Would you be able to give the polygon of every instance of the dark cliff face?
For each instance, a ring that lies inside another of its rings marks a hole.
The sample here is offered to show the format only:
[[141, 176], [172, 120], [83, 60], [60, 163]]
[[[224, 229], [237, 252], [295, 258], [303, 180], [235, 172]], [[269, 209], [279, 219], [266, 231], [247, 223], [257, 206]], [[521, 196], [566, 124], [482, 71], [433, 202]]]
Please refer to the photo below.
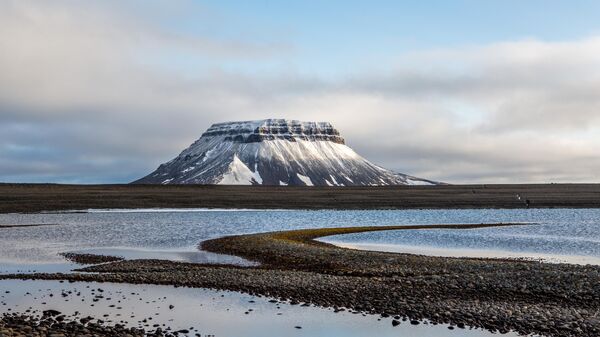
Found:
[[202, 137], [224, 136], [224, 140], [239, 143], [249, 143], [280, 139], [291, 141], [301, 140], [312, 141], [329, 141], [340, 144], [345, 144], [344, 138], [340, 136], [340, 132], [329, 123], [325, 122], [303, 122], [294, 120], [276, 119], [269, 119], [258, 123], [254, 121], [227, 123], [221, 123], [213, 124], [206, 132], [202, 134]]

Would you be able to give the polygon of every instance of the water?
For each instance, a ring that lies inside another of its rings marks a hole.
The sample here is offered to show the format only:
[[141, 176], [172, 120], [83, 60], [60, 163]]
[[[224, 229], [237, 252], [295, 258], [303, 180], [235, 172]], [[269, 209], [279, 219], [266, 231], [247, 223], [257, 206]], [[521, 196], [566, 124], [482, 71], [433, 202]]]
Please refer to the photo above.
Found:
[[[85, 213], [21, 214], [0, 214], [0, 224], [58, 224], [29, 227], [0, 228], [0, 273], [43, 271], [69, 271], [78, 266], [64, 260], [58, 253], [72, 251], [118, 255], [130, 258], [159, 258], [182, 261], [248, 264], [239, 258], [198, 251], [197, 246], [200, 241], [227, 235], [293, 229], [323, 227], [460, 223], [528, 222], [533, 225], [469, 230], [421, 230], [377, 232], [328, 237], [323, 240], [358, 248], [413, 252], [437, 255], [501, 256], [507, 254], [548, 258], [577, 259], [599, 264], [600, 254], [600, 209], [561, 209], [531, 210], [414, 210], [392, 211], [264, 211], [242, 210], [234, 211], [204, 210], [100, 211]], [[449, 330], [444, 326], [402, 324], [394, 329], [388, 319], [345, 312], [337, 314], [328, 309], [269, 303], [267, 299], [231, 292], [143, 285], [79, 283], [61, 283], [54, 281], [0, 281], [0, 312], [57, 309], [68, 314], [79, 311], [82, 316], [91, 315], [115, 323], [124, 320], [130, 326], [138, 326], [141, 318], [153, 317], [152, 324], [169, 326], [176, 330], [196, 327], [198, 333], [219, 336], [372, 336], [490, 336], [494, 334], [479, 330]], [[92, 289], [103, 288], [112, 300], [92, 302]], [[174, 310], [167, 309], [170, 303], [176, 304]], [[59, 295], [71, 291], [67, 298]]]
[[[549, 209], [547, 210], [514, 210], [444, 211], [436, 214], [445, 216], [438, 223], [444, 223], [446, 219], [453, 223], [521, 222], [529, 224], [522, 226], [497, 227], [463, 230], [452, 230], [440, 229], [360, 233], [328, 237], [322, 240], [349, 248], [383, 251], [401, 252], [436, 256], [522, 258], [533, 259], [551, 262], [600, 265], [600, 211], [595, 209]], [[422, 223], [429, 223], [430, 217], [426, 215], [427, 220]]]
[[396, 251], [410, 251], [448, 255], [493, 255], [512, 254], [516, 256], [572, 258], [597, 263], [600, 256], [600, 209], [520, 209], [516, 210], [405, 210], [331, 211], [274, 210], [270, 211], [242, 210], [180, 210], [96, 211], [84, 213], [20, 214], [0, 214], [0, 224], [59, 224], [48, 226], [1, 228], [0, 244], [0, 272], [34, 269], [38, 271], [67, 270], [73, 266], [57, 254], [64, 252], [79, 251], [119, 255], [131, 258], [161, 258], [182, 261], [200, 262], [247, 263], [242, 259], [197, 251], [197, 246], [200, 241], [227, 235], [304, 228], [326, 227], [417, 224], [519, 222], [535, 223], [533, 225], [469, 230], [421, 230], [376, 232], [330, 237], [323, 239], [345, 245], [352, 245]]
[[[110, 324], [123, 323], [128, 326], [155, 330], [154, 323], [163, 328], [169, 327], [174, 331], [189, 328], [191, 337], [196, 333], [218, 337], [311, 336], [333, 337], [400, 336], [427, 337], [431, 336], [446, 337], [483, 337], [496, 335], [482, 330], [450, 330], [444, 325], [425, 325], [413, 326], [406, 322], [394, 328], [389, 318], [378, 320], [379, 316], [355, 314], [346, 311], [335, 313], [329, 309], [269, 302], [269, 298], [261, 298], [243, 294], [203, 289], [177, 288], [166, 286], [149, 286], [103, 283], [60, 283], [56, 281], [0, 281], [0, 312], [23, 312], [30, 310], [37, 315], [43, 310], [54, 309], [70, 316], [79, 311], [78, 318], [89, 316], [102, 319]], [[97, 294], [104, 296], [96, 302], [92, 301]], [[515, 334], [508, 334], [504, 336], [518, 336]]]

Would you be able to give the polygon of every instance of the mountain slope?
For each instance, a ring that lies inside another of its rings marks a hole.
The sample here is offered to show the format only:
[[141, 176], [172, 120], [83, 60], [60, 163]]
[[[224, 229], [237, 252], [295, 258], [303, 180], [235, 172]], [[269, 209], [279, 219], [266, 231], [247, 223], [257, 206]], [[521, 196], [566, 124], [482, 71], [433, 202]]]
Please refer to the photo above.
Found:
[[328, 123], [304, 122], [279, 119], [223, 123], [214, 124], [200, 138], [173, 160], [161, 165], [151, 174], [134, 182], [152, 184], [218, 184], [241, 185], [259, 184], [268, 185], [333, 186], [429, 184], [435, 182], [389, 171], [366, 160], [347, 146], [337, 130]]

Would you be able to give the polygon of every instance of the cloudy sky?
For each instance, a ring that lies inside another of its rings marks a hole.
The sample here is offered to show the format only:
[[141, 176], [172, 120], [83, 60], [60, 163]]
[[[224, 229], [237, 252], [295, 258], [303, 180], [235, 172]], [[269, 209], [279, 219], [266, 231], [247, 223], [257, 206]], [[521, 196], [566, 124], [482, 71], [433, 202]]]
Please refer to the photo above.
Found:
[[349, 145], [369, 160], [396, 171], [453, 183], [600, 182], [600, 2], [571, 0], [407, 1], [227, 1], [61, 1], [0, 0], [0, 182], [122, 183], [142, 177], [186, 147], [214, 122], [271, 118], [330, 121], [340, 130]]

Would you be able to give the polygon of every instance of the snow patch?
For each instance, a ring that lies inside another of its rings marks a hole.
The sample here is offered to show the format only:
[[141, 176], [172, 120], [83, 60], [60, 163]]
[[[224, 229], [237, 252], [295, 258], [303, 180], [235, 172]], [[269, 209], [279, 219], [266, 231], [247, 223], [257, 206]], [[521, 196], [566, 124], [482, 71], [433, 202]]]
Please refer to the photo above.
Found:
[[258, 172], [252, 172], [238, 157], [236, 153], [229, 167], [228, 173], [224, 174], [221, 180], [218, 184], [225, 185], [251, 185], [254, 183], [262, 184], [262, 178]]
[[181, 171], [181, 173], [186, 173], [193, 170], [194, 168], [195, 170], [195, 166], [191, 166]]
[[298, 178], [302, 181], [303, 181], [306, 186], [315, 186], [310, 178], [310, 177], [302, 175], [303, 174], [297, 173]]
[[342, 183], [338, 183], [334, 176], [332, 175], [330, 175], [330, 177], [332, 180], [334, 185], [337, 186], [344, 186], [344, 184]]
[[214, 148], [209, 150], [204, 153], [204, 157], [202, 158], [202, 162], [204, 162], [208, 159], [209, 159], [212, 154], [215, 150]]

